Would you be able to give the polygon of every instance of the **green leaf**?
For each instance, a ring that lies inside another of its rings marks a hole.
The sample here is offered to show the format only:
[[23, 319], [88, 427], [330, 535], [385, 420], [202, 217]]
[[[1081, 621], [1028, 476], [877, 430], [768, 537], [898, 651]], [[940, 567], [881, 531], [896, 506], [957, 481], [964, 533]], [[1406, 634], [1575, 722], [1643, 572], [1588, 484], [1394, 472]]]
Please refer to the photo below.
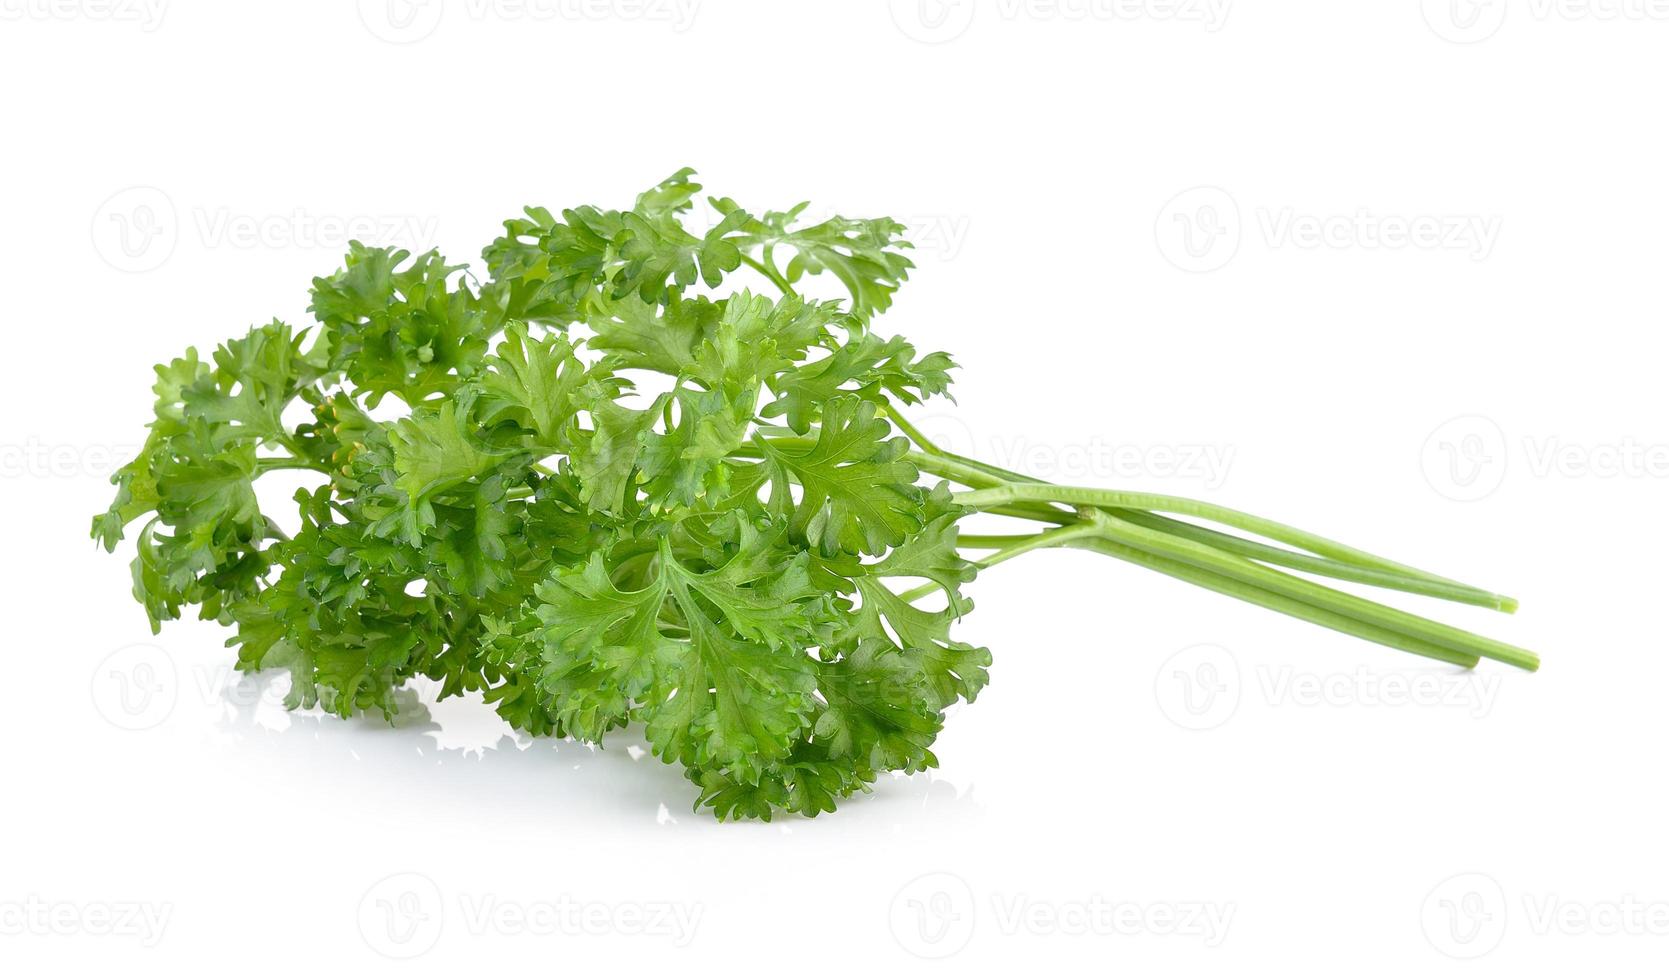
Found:
[[818, 688], [826, 704], [814, 727], [815, 740], [826, 747], [832, 759], [857, 759], [867, 771], [901, 770], [912, 773], [938, 764], [929, 749], [942, 724], [940, 706], [918, 663], [880, 639], [869, 638], [838, 660], [818, 667]]
[[[761, 440], [773, 468], [772, 506], [777, 512], [791, 514], [791, 527], [797, 536], [829, 553], [844, 551], [880, 555], [923, 527], [920, 490], [914, 485], [919, 473], [914, 465], [903, 458], [908, 449], [907, 439], [891, 436], [889, 422], [879, 417], [874, 402], [844, 395], [824, 405], [823, 424], [813, 448], [797, 453], [776, 440]], [[789, 477], [802, 488], [798, 504], [790, 498]]]
[[719, 314], [719, 307], [704, 298], [674, 298], [664, 307], [645, 301], [633, 294], [616, 299], [595, 302], [586, 322], [596, 334], [587, 346], [607, 354], [603, 364], [614, 369], [643, 369], [680, 377], [694, 366], [696, 344]]
[[644, 215], [628, 212], [622, 215], [623, 232], [616, 242], [624, 264], [614, 279], [614, 296], [619, 297], [635, 292], [646, 302], [660, 303], [669, 294], [693, 285], [699, 279], [710, 287], [718, 286], [726, 273], [733, 271], [741, 265], [741, 250], [726, 238], [749, 220], [745, 213], [738, 211], [728, 215], [717, 225], [698, 238], [688, 232], [672, 216], [661, 214]]
[[660, 413], [661, 401], [644, 410], [629, 409], [610, 401], [600, 401], [591, 409], [595, 430], [580, 452], [572, 457], [573, 468], [582, 485], [580, 496], [586, 505], [604, 513], [619, 514], [625, 509], [628, 488], [635, 493], [637, 469], [649, 434]]
[[813, 597], [802, 566], [778, 570], [780, 563], [763, 559], [772, 538], [744, 535], [738, 555], [717, 570], [697, 571], [686, 567], [664, 537], [657, 546], [657, 572], [639, 589], [627, 591], [614, 584], [604, 552], [595, 553], [583, 568], [560, 572], [538, 588], [539, 614], [552, 653], [550, 678], [571, 688], [576, 676], [593, 692], [624, 690], [647, 722], [647, 735], [658, 756], [693, 766], [727, 768], [755, 774], [769, 761], [786, 757], [811, 721], [813, 662], [792, 642], [805, 634], [805, 613], [796, 606]]
[[482, 394], [475, 407], [480, 421], [488, 427], [508, 419], [532, 435], [537, 446], [549, 452], [569, 449], [575, 440], [568, 428], [581, 404], [576, 398], [587, 373], [567, 339], [553, 333], [540, 338], [531, 338], [525, 325], [512, 323], [494, 355], [487, 357], [486, 368], [476, 382]]
[[794, 296], [775, 301], [743, 290], [724, 301], [722, 317], [707, 325], [690, 373], [708, 388], [755, 393], [762, 383], [768, 382], [806, 356], [807, 349], [827, 336], [827, 326], [843, 317], [836, 303], [811, 303]]
[[449, 393], [479, 370], [491, 335], [504, 327], [510, 298], [504, 288], [490, 288], [477, 294], [462, 283], [448, 282], [463, 267], [450, 265], [434, 250], [412, 259], [406, 250], [367, 247], [353, 241], [344, 269], [333, 276], [314, 280], [310, 309], [332, 336], [332, 368], [343, 370], [374, 407], [386, 394], [395, 394], [412, 407], [433, 395]]
[[914, 347], [897, 336], [885, 341], [864, 332], [835, 348], [828, 357], [800, 365], [772, 379], [771, 388], [779, 397], [760, 412], [767, 418], [786, 415], [790, 428], [803, 433], [816, 421], [822, 405], [842, 393], [881, 389], [907, 405], [946, 391], [950, 382], [948, 371], [955, 366], [948, 356], [939, 352], [916, 360]]
[[387, 435], [394, 454], [394, 466], [399, 475], [396, 484], [415, 505], [438, 491], [481, 475], [489, 470], [501, 457], [477, 447], [471, 436], [468, 412], [456, 401], [445, 401], [437, 408], [421, 410], [395, 424]]
[[[796, 284], [803, 275], [829, 272], [841, 281], [851, 296], [853, 313], [864, 321], [886, 310], [914, 264], [901, 251], [912, 246], [902, 238], [906, 227], [889, 218], [858, 220], [838, 216], [813, 225], [798, 227], [794, 224], [809, 204], [803, 202], [786, 212], [766, 212], [759, 220], [746, 220], [738, 245], [793, 249], [793, 255], [786, 268], [786, 279]], [[726, 199], [713, 202], [727, 219], [742, 212], [733, 201]]]
[[644, 488], [651, 502], [691, 506], [708, 493], [722, 495], [728, 487], [729, 468], [723, 462], [745, 442], [757, 398], [750, 392], [728, 395], [721, 391], [700, 391], [680, 387], [669, 396], [678, 409], [678, 422], [664, 433], [648, 432], [644, 437], [641, 464], [646, 481]]

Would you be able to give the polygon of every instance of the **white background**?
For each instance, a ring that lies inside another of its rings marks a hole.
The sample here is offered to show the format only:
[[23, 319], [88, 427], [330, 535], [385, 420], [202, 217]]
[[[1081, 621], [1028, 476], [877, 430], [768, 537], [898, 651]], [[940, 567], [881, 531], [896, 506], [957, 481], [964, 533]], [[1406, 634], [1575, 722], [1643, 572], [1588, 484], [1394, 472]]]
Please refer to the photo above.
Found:
[[[4, 590], [11, 639], [0, 692], [7, 803], [0, 811], [0, 960], [14, 977], [115, 967], [141, 977], [377, 970], [393, 954], [421, 977], [678, 969], [828, 977], [883, 973], [1222, 976], [1253, 968], [1294, 975], [1647, 976], [1669, 951], [1669, 861], [1663, 845], [1663, 595], [1669, 424], [1662, 406], [1667, 8], [1643, 2], [1143, 3], [732, 2], [493, 5], [481, 0], [367, 3], [0, 3], [6, 336]], [[1518, 616], [1407, 603], [1545, 653], [1538, 676], [1487, 664], [1470, 676], [1308, 626], [1085, 553], [1035, 554], [982, 576], [961, 634], [994, 650], [993, 686], [950, 719], [934, 775], [892, 781], [826, 818], [724, 826], [690, 810], [692, 787], [623, 738], [599, 752], [567, 742], [519, 746], [478, 703], [417, 707], [404, 725], [285, 716], [258, 683], [239, 687], [220, 627], [188, 620], [150, 638], [124, 566], [85, 540], [116, 454], [141, 441], [152, 364], [277, 316], [304, 324], [308, 278], [334, 270], [349, 232], [473, 258], [522, 204], [615, 206], [684, 164], [752, 209], [812, 199], [820, 211], [898, 216], [916, 232], [919, 268], [880, 327], [958, 357], [957, 400], [915, 413], [951, 446], [1055, 480], [1203, 495], [1519, 596]]]

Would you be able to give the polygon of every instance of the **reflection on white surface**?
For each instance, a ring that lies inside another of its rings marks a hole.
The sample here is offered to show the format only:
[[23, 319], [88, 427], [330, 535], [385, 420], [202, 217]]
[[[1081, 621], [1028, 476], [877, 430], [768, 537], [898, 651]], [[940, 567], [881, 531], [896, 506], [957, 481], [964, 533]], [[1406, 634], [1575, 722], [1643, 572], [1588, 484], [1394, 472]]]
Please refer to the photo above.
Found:
[[[652, 754], [639, 724], [612, 733], [601, 747], [569, 739], [533, 738], [514, 730], [474, 694], [436, 701], [439, 686], [421, 679], [396, 692], [397, 714], [391, 723], [376, 715], [343, 719], [316, 709], [289, 711], [282, 704], [290, 682], [286, 671], [275, 670], [246, 675], [227, 670], [213, 696], [216, 732], [240, 751], [260, 751], [327, 777], [346, 776], [331, 767], [351, 768], [353, 779], [398, 780], [463, 804], [513, 800], [536, 808], [585, 806], [663, 826], [717, 825], [708, 813], [689, 817], [696, 790], [676, 766], [663, 763]], [[972, 794], [931, 773], [883, 776], [870, 794], [847, 801], [833, 820], [856, 822], [863, 811], [896, 819], [901, 808], [944, 815], [978, 810]], [[780, 814], [772, 826], [807, 825], [806, 818]]]

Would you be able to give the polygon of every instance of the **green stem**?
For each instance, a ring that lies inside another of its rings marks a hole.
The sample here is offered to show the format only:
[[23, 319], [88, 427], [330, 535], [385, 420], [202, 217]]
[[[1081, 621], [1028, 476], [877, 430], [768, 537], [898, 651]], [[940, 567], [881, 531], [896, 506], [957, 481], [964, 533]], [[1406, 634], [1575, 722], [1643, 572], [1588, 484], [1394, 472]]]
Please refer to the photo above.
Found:
[[[1332, 560], [1285, 550], [1143, 511], [1115, 510], [1114, 515], [1130, 523], [1215, 547], [1220, 550], [1267, 563], [1363, 584], [1498, 610], [1511, 603], [1510, 599], [1471, 588], [1457, 588], [1430, 581], [1361, 568]], [[1036, 540], [1038, 534], [1004, 535], [960, 534], [958, 546], [973, 549], [1000, 549], [1015, 543]]]
[[968, 463], [952, 460], [945, 456], [940, 456], [925, 452], [910, 451], [904, 457], [923, 472], [955, 481], [973, 489], [989, 489], [1004, 486], [1009, 482]]
[[[1184, 498], [1149, 496], [1153, 499], [1200, 508], [1199, 516], [1308, 549], [1342, 564], [1322, 567], [1310, 561], [1305, 569], [1331, 575], [1322, 568], [1376, 570], [1445, 587], [1472, 598], [1455, 599], [1512, 613], [1517, 608], [1514, 600], [1363, 552], [1297, 529], [1246, 514]], [[925, 451], [909, 455], [922, 470], [951, 479], [977, 489], [988, 489], [1014, 482], [1045, 487], [1051, 484], [1002, 468], [940, 450], [917, 432], [889, 403], [888, 416]], [[1190, 528], [1202, 534], [1216, 534], [1218, 545], [1232, 542], [1249, 552], [1263, 548], [1262, 557], [1278, 564], [1287, 564], [1274, 556], [1292, 556], [1290, 552], [1175, 521], [1172, 529]], [[1341, 574], [1333, 577], [1364, 581]], [[1449, 598], [1447, 593], [1425, 593]], [[1144, 510], [1161, 510], [1165, 507], [1149, 507]], [[1311, 556], [1293, 556], [1299, 561]]]
[[[1457, 650], [1296, 598], [1110, 539], [1091, 525], [1085, 524], [1027, 536], [977, 564], [983, 568], [1038, 548], [1057, 546], [1075, 547], [1117, 557], [1186, 582], [1382, 645], [1468, 668], [1475, 666], [1480, 658], [1471, 652]], [[913, 603], [939, 589], [930, 582], [899, 595], [902, 600]]]
[[[1339, 559], [1300, 554], [1133, 508], [1112, 508], [1124, 519], [1256, 559], [1330, 577], [1509, 612], [1516, 610], [1516, 600], [1430, 574], [1389, 570], [1386, 566], [1405, 567], [1381, 558], [1367, 565]], [[982, 489], [996, 490], [1010, 485], [1002, 470], [973, 462], [913, 453], [909, 457], [921, 470]], [[989, 509], [1011, 516], [1059, 522], [1073, 517], [1053, 504], [1029, 500]], [[1013, 474], [1017, 481], [1034, 488], [1053, 486]], [[1030, 491], [1042, 496], [1047, 491]]]
[[[969, 548], [1003, 542], [998, 551], [977, 563], [982, 569], [1039, 548], [1067, 545], [1089, 547], [1252, 602], [1318, 624], [1429, 657], [1472, 666], [1481, 655], [1533, 671], [1538, 664], [1535, 654], [1266, 568], [1236, 555], [1216, 553], [1206, 545], [1182, 539], [1170, 539], [1162, 532], [1141, 527], [1098, 512], [1085, 523], [1025, 536], [969, 537]], [[930, 594], [937, 587], [929, 583], [904, 594], [903, 599], [910, 602]], [[1084, 539], [1095, 539], [1097, 546], [1082, 545]]]
[[1089, 515], [1106, 540], [1207, 571], [1333, 613], [1468, 655], [1481, 656], [1532, 671], [1539, 667], [1539, 659], [1531, 652], [1318, 584], [1203, 545], [1132, 524], [1097, 510]]
[[766, 277], [786, 296], [793, 296], [798, 295], [782, 274], [776, 270], [773, 263], [762, 262], [744, 253], [740, 256], [743, 262]]
[[[1007, 542], [992, 553], [972, 563], [981, 569], [986, 569], [1018, 556], [1037, 549], [1063, 546], [1074, 540], [1096, 536], [1101, 532], [1092, 524], [1085, 523], [1056, 528], [1038, 534], [1015, 536], [1002, 536]], [[926, 583], [902, 594], [900, 598], [907, 602], [922, 598], [939, 589], [936, 583]], [[979, 536], [958, 536], [958, 544], [966, 544], [968, 540]], [[980, 547], [969, 543], [968, 547]]]
[[256, 467], [257, 475], [278, 470], [309, 470], [328, 475], [329, 471], [308, 460], [288, 457], [263, 458], [256, 461]]
[[988, 568], [1037, 549], [1061, 546], [1075, 539], [1093, 536], [1099, 533], [1099, 529], [1090, 524], [1078, 524], [1053, 529], [1016, 540], [973, 563], [981, 568]]
[[955, 495], [958, 502], [980, 510], [992, 504], [1005, 505], [1028, 502], [1153, 511], [1196, 517], [1229, 526], [1360, 567], [1395, 573], [1462, 588], [1472, 588], [1464, 584], [1386, 559], [1292, 527], [1228, 508], [1186, 498], [1165, 495], [1030, 483], [1020, 484], [1010, 483]]
[[1275, 547], [1144, 511], [1117, 509], [1110, 512], [1122, 520], [1266, 563], [1343, 580], [1507, 612], [1516, 610], [1516, 602], [1510, 598], [1472, 587], [1451, 585], [1441, 581], [1382, 571]]
[[1468, 668], [1476, 666], [1479, 657], [1426, 642], [1417, 638], [1327, 610], [1227, 577], [1102, 538], [1090, 538], [1077, 541], [1073, 546], [1118, 558], [1198, 586], [1381, 645]]
[[941, 458], [947, 458], [951, 455], [940, 449], [904, 417], [889, 400], [884, 403], [884, 411], [889, 420], [903, 432], [913, 442], [926, 453]]
[[1013, 543], [1035, 539], [1039, 535], [1033, 534], [994, 535], [959, 534], [957, 541], [959, 547], [977, 549], [999, 549]]

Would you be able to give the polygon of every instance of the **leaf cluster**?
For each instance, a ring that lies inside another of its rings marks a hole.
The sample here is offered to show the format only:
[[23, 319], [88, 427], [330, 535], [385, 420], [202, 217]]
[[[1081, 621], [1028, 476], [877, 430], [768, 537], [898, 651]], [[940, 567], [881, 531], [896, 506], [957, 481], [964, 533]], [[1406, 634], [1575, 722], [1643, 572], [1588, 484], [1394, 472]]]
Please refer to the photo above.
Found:
[[[825, 813], [887, 771], [914, 772], [937, 764], [931, 747], [951, 703], [974, 698], [987, 680], [988, 651], [950, 638], [975, 567], [957, 554], [957, 507], [944, 486], [925, 486], [889, 411], [947, 391], [951, 360], [872, 329], [911, 269], [900, 225], [887, 219], [802, 221], [805, 206], [753, 214], [729, 199], [711, 199], [708, 228], [693, 220], [699, 186], [686, 169], [639, 196], [630, 210], [530, 208], [484, 251], [484, 280], [436, 255], [354, 244], [339, 271], [313, 281], [308, 328], [273, 321], [200, 357], [195, 350], [156, 368], [154, 416], [142, 451], [115, 476], [116, 500], [93, 521], [93, 536], [111, 550], [137, 524], [132, 587], [155, 629], [190, 606], [231, 628], [240, 670], [287, 669], [292, 706], [394, 715], [396, 688], [420, 676], [440, 683], [442, 697], [477, 692], [520, 731], [598, 741], [626, 725], [640, 725], [655, 755], [683, 769], [719, 818]], [[313, 473], [285, 522], [268, 516], [255, 485], [276, 469]], [[843, 287], [841, 300], [812, 300], [800, 290], [819, 274]], [[723, 287], [744, 268], [771, 291]], [[931, 582], [925, 603], [908, 587]]]

